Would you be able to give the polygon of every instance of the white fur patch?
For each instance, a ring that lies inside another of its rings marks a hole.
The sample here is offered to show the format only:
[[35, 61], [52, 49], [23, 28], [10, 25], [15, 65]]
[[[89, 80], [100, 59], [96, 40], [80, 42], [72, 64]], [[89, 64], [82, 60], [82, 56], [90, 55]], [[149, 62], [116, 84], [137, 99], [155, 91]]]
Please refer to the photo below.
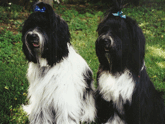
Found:
[[[89, 122], [94, 121], [95, 115], [96, 114], [95, 105], [94, 99], [92, 93], [87, 94], [87, 100], [84, 100], [83, 97], [85, 89], [86, 88], [88, 87], [85, 81], [83, 76], [84, 72], [88, 69], [90, 69], [86, 62], [80, 55], [76, 53], [72, 46], [68, 45], [69, 52], [68, 57], [64, 58], [60, 63], [58, 63], [52, 67], [46, 66], [47, 67], [42, 67], [30, 61], [27, 76], [30, 85], [28, 90], [29, 104], [28, 106], [25, 106], [25, 111], [27, 111], [29, 115], [29, 117], [31, 124], [50, 124], [54, 123], [59, 124], [79, 124], [81, 120], [82, 121], [86, 121]], [[56, 115], [54, 118], [51, 112], [53, 110], [54, 110]], [[45, 60], [41, 60], [40, 63], [46, 64]], [[42, 110], [42, 115], [41, 113]]]
[[119, 116], [116, 114], [114, 114], [114, 117], [109, 119], [108, 122], [104, 123], [107, 124], [126, 124], [125, 121], [121, 120]]
[[[131, 104], [132, 100], [132, 96], [135, 86], [135, 84], [131, 76], [131, 73], [127, 70], [125, 70], [123, 74], [119, 75], [119, 74], [115, 76], [110, 74], [107, 70], [107, 72], [102, 72], [99, 78], [98, 90], [100, 91], [100, 94], [102, 94], [103, 99], [107, 100], [105, 101], [110, 101], [112, 100], [118, 110], [122, 115], [123, 113], [123, 103], [126, 103], [127, 99]], [[122, 97], [122, 102], [121, 100]]]
[[48, 66], [48, 63], [46, 59], [44, 58], [39, 57], [40, 68], [41, 67]]

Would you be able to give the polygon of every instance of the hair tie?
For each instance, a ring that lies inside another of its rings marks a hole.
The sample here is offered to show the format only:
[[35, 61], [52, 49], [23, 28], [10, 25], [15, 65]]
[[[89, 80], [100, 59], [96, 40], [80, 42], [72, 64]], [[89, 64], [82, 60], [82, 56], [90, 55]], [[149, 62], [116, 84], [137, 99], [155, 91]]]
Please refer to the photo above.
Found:
[[34, 10], [35, 12], [39, 11], [37, 12], [45, 12], [46, 8], [44, 6], [42, 9], [38, 8], [40, 7], [36, 5], [35, 9]]
[[121, 11], [116, 12], [118, 13], [111, 13], [115, 16], [120, 16], [122, 18], [126, 19], [126, 15], [122, 15], [123, 12]]

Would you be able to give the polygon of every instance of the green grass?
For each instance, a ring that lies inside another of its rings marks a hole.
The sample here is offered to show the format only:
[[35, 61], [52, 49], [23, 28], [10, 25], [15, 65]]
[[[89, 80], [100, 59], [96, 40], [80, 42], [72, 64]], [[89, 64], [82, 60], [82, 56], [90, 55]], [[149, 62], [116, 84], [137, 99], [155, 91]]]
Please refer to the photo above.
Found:
[[0, 117], [2, 121], [0, 121], [0, 123], [8, 124], [9, 122], [14, 123], [14, 121], [10, 121], [13, 119], [14, 115], [14, 113], [19, 106], [23, 103], [25, 102], [28, 84], [27, 83], [27, 79], [26, 81], [25, 75], [27, 67], [27, 63], [21, 50], [22, 45], [21, 40], [21, 34], [13, 35], [13, 33], [5, 30], [4, 32], [1, 32], [0, 39], [0, 66], [0, 76], [1, 74], [0, 83]]
[[[7, 8], [0, 6], [0, 11], [3, 13], [0, 13], [0, 26], [2, 26], [3, 30], [0, 30], [0, 124], [20, 124], [29, 123], [26, 115], [23, 111], [21, 105], [27, 103], [26, 97], [27, 93], [28, 83], [26, 78], [27, 64], [28, 64], [22, 51], [21, 32], [20, 32], [23, 20], [28, 17], [24, 13], [20, 16], [21, 11], [22, 13], [22, 8], [17, 6], [13, 6], [10, 10]], [[145, 61], [148, 73], [156, 88], [161, 91], [165, 91], [165, 41], [165, 15], [164, 11], [165, 5], [160, 6], [153, 4], [156, 6], [146, 8], [145, 6], [135, 7], [130, 6], [130, 7], [123, 9], [124, 14], [131, 17], [136, 20], [139, 25], [142, 29], [146, 38], [146, 52]], [[95, 42], [97, 38], [97, 31], [96, 33], [97, 26], [100, 21], [100, 17], [102, 17], [104, 10], [100, 11], [96, 9], [95, 5], [82, 6], [72, 5], [74, 6], [63, 5], [54, 5], [55, 10], [68, 23], [71, 35], [71, 42], [74, 47], [77, 51], [87, 62], [93, 71], [94, 79], [96, 79], [96, 75], [99, 63], [95, 53]], [[15, 15], [11, 14], [15, 13]]]

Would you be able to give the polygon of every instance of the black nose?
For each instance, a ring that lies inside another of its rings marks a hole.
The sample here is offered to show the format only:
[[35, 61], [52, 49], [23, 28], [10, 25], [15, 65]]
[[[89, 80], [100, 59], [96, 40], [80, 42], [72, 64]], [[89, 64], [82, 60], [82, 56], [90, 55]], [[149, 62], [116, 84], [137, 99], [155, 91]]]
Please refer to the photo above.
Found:
[[110, 48], [111, 44], [111, 40], [109, 38], [105, 38], [104, 41], [104, 45], [106, 49]]
[[33, 33], [34, 34], [28, 34], [27, 37], [27, 41], [30, 42], [39, 42], [39, 38], [38, 35]]
[[111, 44], [111, 42], [110, 38], [105, 38], [104, 40], [105, 44]]

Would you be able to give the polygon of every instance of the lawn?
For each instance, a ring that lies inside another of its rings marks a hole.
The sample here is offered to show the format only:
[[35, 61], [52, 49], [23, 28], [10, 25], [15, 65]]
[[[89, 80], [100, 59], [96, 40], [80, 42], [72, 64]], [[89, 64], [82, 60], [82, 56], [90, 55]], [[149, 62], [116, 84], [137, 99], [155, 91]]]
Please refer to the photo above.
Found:
[[[21, 32], [22, 23], [28, 16], [31, 12], [24, 10], [22, 6], [12, 5], [11, 8], [4, 7], [0, 6], [0, 124], [27, 124], [28, 120], [26, 115], [23, 111], [21, 106], [29, 101], [26, 100], [28, 84], [26, 77], [27, 64], [28, 64], [22, 51]], [[157, 90], [161, 91], [165, 91], [165, 40], [165, 5], [161, 4], [151, 3], [137, 7], [129, 6], [123, 9], [124, 14], [131, 17], [136, 20], [140, 27], [141, 27], [146, 38], [146, 53], [145, 60], [147, 71]], [[94, 77], [92, 78], [96, 79], [96, 75], [99, 63], [97, 57], [95, 53], [95, 42], [97, 38], [97, 31], [96, 33], [97, 26], [103, 16], [103, 14], [106, 10], [104, 6], [94, 5], [89, 3], [85, 5], [67, 5], [61, 4], [59, 5], [55, 4], [54, 7], [55, 11], [68, 23], [71, 35], [71, 42], [74, 47], [77, 51], [87, 62], [93, 71]]]

